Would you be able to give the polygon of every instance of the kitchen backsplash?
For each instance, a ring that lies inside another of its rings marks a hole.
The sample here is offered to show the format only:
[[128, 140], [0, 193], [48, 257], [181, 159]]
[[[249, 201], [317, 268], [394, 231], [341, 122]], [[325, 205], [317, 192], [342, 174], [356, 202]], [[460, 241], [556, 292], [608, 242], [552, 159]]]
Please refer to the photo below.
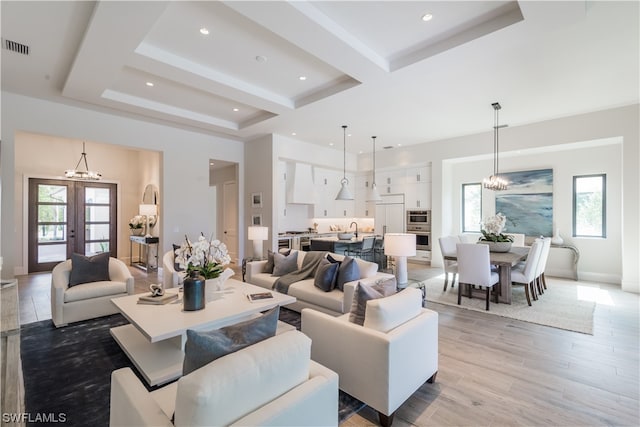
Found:
[[[288, 218], [285, 224], [280, 224], [280, 228], [279, 232], [292, 231], [304, 231], [310, 228], [314, 228], [314, 224], [318, 224], [317, 229], [318, 233], [328, 233], [332, 232], [331, 228], [340, 227], [341, 230], [349, 230], [350, 223], [355, 221], [358, 225], [358, 231], [363, 232], [373, 231], [374, 225], [374, 218], [299, 218]], [[354, 230], [353, 226], [350, 230]]]

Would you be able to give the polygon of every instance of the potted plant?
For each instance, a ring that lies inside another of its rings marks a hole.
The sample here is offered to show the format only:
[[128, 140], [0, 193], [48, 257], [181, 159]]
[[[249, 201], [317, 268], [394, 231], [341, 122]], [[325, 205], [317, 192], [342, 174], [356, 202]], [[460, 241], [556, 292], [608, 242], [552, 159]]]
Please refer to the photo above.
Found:
[[145, 220], [144, 222], [144, 217], [140, 215], [137, 215], [130, 219], [129, 224], [130, 231], [132, 235], [136, 235], [138, 236], [143, 234], [144, 230]]
[[511, 248], [513, 237], [502, 233], [505, 229], [506, 222], [506, 218], [502, 213], [498, 213], [495, 215], [484, 219], [482, 225], [482, 236], [479, 240], [479, 243], [488, 244], [491, 252], [508, 252]]

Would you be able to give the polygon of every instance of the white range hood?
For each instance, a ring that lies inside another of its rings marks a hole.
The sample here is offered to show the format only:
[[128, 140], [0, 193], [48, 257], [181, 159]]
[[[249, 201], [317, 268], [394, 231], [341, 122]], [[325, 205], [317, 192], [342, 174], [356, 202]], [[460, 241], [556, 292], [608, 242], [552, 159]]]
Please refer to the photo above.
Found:
[[292, 204], [307, 204], [311, 205], [315, 204], [315, 195], [313, 179], [313, 172], [311, 164], [299, 163], [289, 163], [287, 166], [287, 203]]

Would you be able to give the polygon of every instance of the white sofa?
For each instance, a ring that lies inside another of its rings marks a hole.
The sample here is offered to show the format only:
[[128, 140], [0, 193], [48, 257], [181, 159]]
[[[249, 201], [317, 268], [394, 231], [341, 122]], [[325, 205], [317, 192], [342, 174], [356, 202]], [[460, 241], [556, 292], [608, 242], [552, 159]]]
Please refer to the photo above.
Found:
[[393, 296], [367, 301], [364, 326], [349, 322], [349, 314], [335, 317], [309, 309], [302, 310], [302, 332], [312, 339], [312, 359], [338, 373], [340, 389], [362, 401], [377, 411], [383, 426], [390, 425], [396, 410], [424, 383], [435, 381], [438, 368], [438, 312], [422, 308], [422, 294], [417, 288], [407, 288]]
[[[378, 272], [378, 264], [360, 259], [355, 258], [360, 271], [360, 279], [355, 281], [345, 283], [343, 292], [338, 289], [326, 292], [314, 286], [314, 278], [309, 278], [292, 284], [289, 288], [288, 294], [295, 297], [298, 301], [285, 307], [299, 312], [304, 308], [311, 308], [334, 316], [350, 312], [355, 287], [359, 281], [365, 284], [373, 284], [377, 281], [395, 277], [391, 274]], [[278, 277], [262, 272], [267, 260], [247, 262], [246, 281], [251, 284], [271, 289]], [[301, 268], [306, 252], [302, 251], [297, 251], [298, 268]], [[331, 253], [332, 258], [340, 261], [344, 259], [343, 255]]]
[[338, 426], [338, 375], [310, 359], [311, 340], [297, 330], [281, 334], [217, 359], [181, 378], [176, 382], [149, 393], [129, 367], [112, 372], [110, 418], [110, 426], [173, 426], [171, 419], [175, 413], [175, 426]]
[[70, 323], [118, 313], [117, 307], [111, 302], [112, 298], [134, 294], [134, 280], [125, 263], [115, 258], [109, 258], [109, 275], [110, 281], [101, 281], [81, 284], [69, 287], [69, 281], [72, 265], [70, 259], [56, 265], [52, 271], [51, 284], [51, 305], [52, 321], [56, 327], [64, 326]]

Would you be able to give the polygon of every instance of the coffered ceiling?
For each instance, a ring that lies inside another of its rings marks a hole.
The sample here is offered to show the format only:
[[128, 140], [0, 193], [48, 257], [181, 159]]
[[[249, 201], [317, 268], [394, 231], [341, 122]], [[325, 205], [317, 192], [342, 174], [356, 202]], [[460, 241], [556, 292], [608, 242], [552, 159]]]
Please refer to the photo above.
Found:
[[[416, 1], [227, 1], [183, 1], [21, 2], [2, 1], [2, 90], [158, 121], [238, 140], [249, 140], [273, 132], [318, 144], [342, 146], [342, 124], [349, 125], [348, 151], [370, 150], [370, 135], [378, 135], [378, 146], [420, 143], [491, 130], [493, 119], [492, 101], [502, 103], [501, 120], [511, 126], [625, 105], [638, 102], [639, 47], [638, 2]], [[28, 56], [8, 48], [11, 41], [28, 47]]]

